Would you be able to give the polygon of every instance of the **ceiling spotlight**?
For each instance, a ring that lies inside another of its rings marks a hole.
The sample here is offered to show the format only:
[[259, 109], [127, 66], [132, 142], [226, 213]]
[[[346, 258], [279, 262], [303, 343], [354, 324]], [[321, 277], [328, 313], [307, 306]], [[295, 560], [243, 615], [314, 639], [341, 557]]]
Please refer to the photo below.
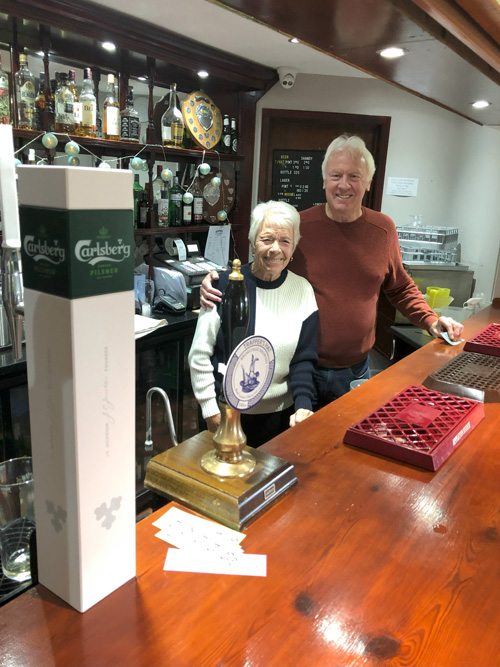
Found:
[[405, 49], [398, 47], [389, 47], [376, 52], [381, 56], [388, 59], [393, 59], [401, 57], [405, 55], [405, 54], [409, 52]]
[[479, 100], [472, 103], [473, 108], [482, 109], [487, 107], [490, 106], [491, 103], [485, 100]]
[[296, 44], [300, 43], [299, 39], [295, 37], [290, 37], [288, 41], [291, 43]]
[[116, 50], [116, 48], [115, 44], [109, 41], [106, 41], [101, 43], [102, 48], [103, 48], [108, 51], [112, 52]]
[[146, 76], [141, 76], [137, 77], [138, 80], [142, 82], [146, 82], [148, 79], [148, 77]]
[[207, 78], [209, 75], [209, 73], [205, 70], [201, 70], [197, 73], [200, 78]]

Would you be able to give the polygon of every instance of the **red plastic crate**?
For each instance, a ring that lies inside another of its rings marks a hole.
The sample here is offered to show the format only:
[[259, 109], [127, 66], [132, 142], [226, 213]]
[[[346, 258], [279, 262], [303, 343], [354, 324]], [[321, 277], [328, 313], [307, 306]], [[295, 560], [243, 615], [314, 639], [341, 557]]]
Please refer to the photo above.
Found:
[[464, 351], [475, 352], [489, 355], [500, 356], [500, 324], [495, 323], [491, 323], [472, 338], [465, 343], [464, 347]]
[[434, 391], [418, 386], [409, 386], [375, 411], [349, 428], [344, 437], [345, 443], [421, 467], [433, 471], [437, 470], [469, 433], [484, 418], [484, 407], [482, 403]]

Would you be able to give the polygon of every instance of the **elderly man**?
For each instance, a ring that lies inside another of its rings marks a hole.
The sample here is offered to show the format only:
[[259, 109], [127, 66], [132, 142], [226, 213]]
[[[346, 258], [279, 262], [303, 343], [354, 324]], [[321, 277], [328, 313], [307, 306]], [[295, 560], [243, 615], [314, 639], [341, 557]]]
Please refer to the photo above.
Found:
[[[446, 331], [452, 340], [460, 336], [463, 326], [449, 317], [436, 317], [402, 264], [398, 238], [394, 223], [388, 216], [362, 206], [363, 195], [369, 190], [375, 169], [373, 157], [360, 137], [344, 135], [335, 139], [327, 149], [322, 166], [323, 184], [327, 202], [301, 212], [301, 243], [294, 255], [294, 272], [306, 278], [313, 286], [318, 306], [320, 323], [318, 346], [318, 362], [314, 375], [318, 397], [317, 407], [322, 407], [349, 390], [351, 380], [369, 377], [369, 352], [375, 341], [376, 310], [381, 288], [390, 302], [416, 326], [427, 330], [436, 338]], [[206, 299], [220, 300], [220, 293], [211, 287], [211, 278], [206, 276], [202, 291], [202, 304], [206, 307], [210, 302]]]

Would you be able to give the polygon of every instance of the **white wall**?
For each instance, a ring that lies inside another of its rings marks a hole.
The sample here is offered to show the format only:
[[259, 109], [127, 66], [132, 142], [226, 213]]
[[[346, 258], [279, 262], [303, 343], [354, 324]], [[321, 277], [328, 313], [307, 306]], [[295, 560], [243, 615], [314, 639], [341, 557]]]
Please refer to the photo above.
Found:
[[[398, 224], [408, 224], [412, 214], [423, 214], [423, 224], [458, 227], [462, 253], [462, 263], [469, 265], [476, 279], [476, 290], [483, 292], [488, 301], [492, 296], [500, 245], [500, 131], [480, 126], [377, 79], [366, 79], [299, 74], [293, 87], [286, 90], [278, 83], [258, 102], [253, 187], [255, 204], [257, 199], [260, 151], [261, 115], [263, 108], [286, 109], [391, 116], [391, 125], [382, 210]], [[418, 178], [418, 197], [396, 197], [385, 194], [387, 178], [392, 176]]]

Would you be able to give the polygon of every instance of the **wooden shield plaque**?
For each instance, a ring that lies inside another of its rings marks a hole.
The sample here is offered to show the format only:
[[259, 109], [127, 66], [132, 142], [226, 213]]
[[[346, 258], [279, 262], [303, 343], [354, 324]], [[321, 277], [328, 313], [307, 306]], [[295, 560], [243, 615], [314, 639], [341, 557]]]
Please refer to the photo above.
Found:
[[220, 140], [222, 132], [222, 119], [221, 112], [208, 95], [200, 91], [195, 91], [188, 96], [182, 103], [182, 110], [185, 126], [196, 145], [206, 150], [212, 150], [216, 147]]

